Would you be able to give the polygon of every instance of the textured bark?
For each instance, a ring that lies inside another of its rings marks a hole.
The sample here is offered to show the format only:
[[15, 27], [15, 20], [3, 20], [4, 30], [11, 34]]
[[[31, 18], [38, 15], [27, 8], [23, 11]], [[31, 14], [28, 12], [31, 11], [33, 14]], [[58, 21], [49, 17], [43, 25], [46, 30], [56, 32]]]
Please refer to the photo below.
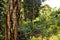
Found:
[[10, 40], [10, 25], [11, 27], [10, 22], [10, 15], [7, 15], [7, 22], [8, 30], [7, 28], [8, 34], [7, 33], [8, 37], [7, 35], [8, 39], [9, 40]]
[[19, 11], [19, 0], [9, 0], [9, 4], [8, 9], [6, 22], [7, 22], [6, 26], [7, 25], [5, 29], [5, 40], [17, 40], [18, 38], [18, 26], [19, 22], [18, 24], [19, 20], [19, 14], [20, 16]]
[[14, 2], [13, 6], [14, 4], [13, 8], [13, 12], [12, 17], [13, 24], [14, 36], [14, 40], [17, 40], [18, 38], [18, 32], [17, 27], [18, 29], [18, 24], [19, 18], [18, 20], [19, 15], [19, 11], [18, 7], [19, 9], [18, 3], [19, 5], [18, 1], [20, 0], [14, 0], [13, 4]]
[[9, 6], [7, 16], [7, 32], [8, 30], [7, 34], [8, 32], [7, 36], [8, 38], [6, 39], [11, 40], [10, 37], [11, 39], [10, 35], [11, 25], [11, 16], [13, 8], [13, 1], [11, 0], [9, 0]]

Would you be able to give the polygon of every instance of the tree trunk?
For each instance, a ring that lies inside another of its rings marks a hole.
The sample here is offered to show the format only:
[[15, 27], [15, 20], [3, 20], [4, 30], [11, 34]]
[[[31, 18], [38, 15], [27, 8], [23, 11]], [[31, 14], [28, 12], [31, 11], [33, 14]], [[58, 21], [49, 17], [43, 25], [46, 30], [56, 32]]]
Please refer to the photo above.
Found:
[[19, 18], [19, 0], [9, 0], [9, 4], [7, 16], [7, 21], [6, 19], [7, 24], [5, 25], [7, 25], [5, 29], [5, 40], [17, 40], [18, 38], [18, 30]]
[[10, 14], [8, 12], [7, 17], [7, 29], [8, 27], [7, 32], [8, 30], [7, 34], [8, 32], [7, 36], [8, 40], [10, 40], [10, 26], [11, 28], [10, 20]]
[[19, 7], [19, 0], [14, 0], [13, 5], [14, 5], [13, 8], [12, 20], [13, 24], [13, 30], [14, 36], [14, 40], [18, 40], [18, 31], [19, 19], [20, 16], [19, 11], [20, 10]]

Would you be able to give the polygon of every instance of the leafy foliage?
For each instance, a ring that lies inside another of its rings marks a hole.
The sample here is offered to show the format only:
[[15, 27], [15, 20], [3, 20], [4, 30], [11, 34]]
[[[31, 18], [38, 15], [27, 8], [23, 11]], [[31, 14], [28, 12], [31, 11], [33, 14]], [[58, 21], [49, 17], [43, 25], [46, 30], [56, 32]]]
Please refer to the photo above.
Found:
[[4, 36], [3, 37], [4, 33], [3, 34], [4, 31], [5, 24], [6, 12], [6, 1], [2, 0], [0, 0], [0, 40], [3, 40]]
[[31, 1], [27, 0], [24, 0], [24, 15], [26, 20], [27, 18], [31, 20], [37, 17], [38, 17], [39, 13], [39, 9], [42, 1], [40, 0], [29, 0]]
[[[19, 29], [19, 32], [18, 33], [19, 33], [19, 36], [21, 40], [29, 40], [29, 39], [32, 39], [30, 37], [36, 36], [34, 35], [35, 34], [35, 30], [38, 33], [43, 36], [46, 37], [48, 36], [50, 37], [51, 36], [60, 34], [60, 8], [57, 10], [53, 8], [52, 8], [50, 6], [46, 4], [46, 5], [43, 6], [42, 7], [40, 6], [41, 5], [41, 0], [25, 0], [23, 2], [21, 2], [22, 4], [21, 4], [21, 9], [24, 9], [22, 11], [23, 14], [19, 15], [22, 16], [23, 15], [24, 20], [21, 19], [20, 22], [21, 22], [21, 20], [24, 22], [20, 23], [20, 27], [18, 28]], [[4, 28], [6, 24], [5, 24], [5, 20], [6, 20], [6, 9], [7, 9], [7, 6], [8, 4], [7, 4], [7, 0], [0, 0], [0, 40], [3, 40], [4, 39], [4, 33], [3, 32], [4, 32]], [[34, 29], [33, 29], [33, 26], [34, 26]], [[33, 21], [33, 23], [31, 21]], [[21, 0], [22, 1], [22, 0]], [[44, 1], [44, 0], [43, 0]], [[28, 19], [28, 20], [27, 20]], [[26, 20], [26, 21], [25, 20]], [[33, 24], [34, 23], [34, 24]], [[59, 37], [60, 37], [60, 36]]]

